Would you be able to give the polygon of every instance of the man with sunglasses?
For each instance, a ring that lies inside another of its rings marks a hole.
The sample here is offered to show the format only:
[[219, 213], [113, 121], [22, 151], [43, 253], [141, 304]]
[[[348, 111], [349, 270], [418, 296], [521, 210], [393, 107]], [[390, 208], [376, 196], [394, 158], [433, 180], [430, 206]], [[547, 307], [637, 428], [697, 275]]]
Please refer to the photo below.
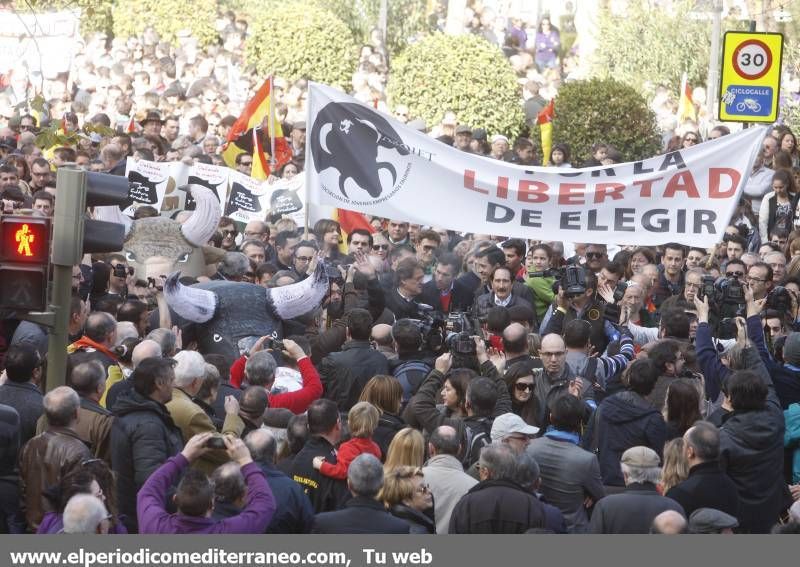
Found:
[[586, 261], [586, 268], [597, 274], [608, 264], [608, 259], [607, 246], [604, 244], [587, 244], [585, 253]]
[[441, 240], [438, 234], [431, 230], [426, 230], [419, 233], [416, 248], [416, 252], [417, 258], [421, 265], [425, 273], [424, 282], [432, 281], [433, 276], [433, 268], [435, 264], [438, 250], [441, 244]]

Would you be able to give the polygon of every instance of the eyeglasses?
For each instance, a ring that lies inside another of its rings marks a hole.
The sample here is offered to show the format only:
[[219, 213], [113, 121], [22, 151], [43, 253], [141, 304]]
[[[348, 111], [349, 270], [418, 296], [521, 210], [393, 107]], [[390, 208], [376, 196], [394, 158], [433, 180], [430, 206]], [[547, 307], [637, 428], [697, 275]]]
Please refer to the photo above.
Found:
[[696, 143], [698, 142], [698, 139], [696, 138], [685, 138], [685, 142]]
[[263, 233], [259, 232], [245, 231], [244, 234], [246, 237], [251, 238], [259, 237], [263, 235]]
[[372, 248], [375, 251], [384, 250], [388, 250], [390, 245], [386, 244], [376, 244], [378, 245], [373, 245]]
[[557, 358], [564, 355], [566, 351], [558, 351], [556, 352], [541, 352], [539, 353], [541, 358]]
[[534, 389], [534, 384], [530, 383], [523, 383], [519, 382], [515, 384], [515, 388], [516, 390], [521, 392], [526, 391], [531, 391], [531, 393]]
[[757, 278], [749, 276], [746, 279], [747, 282], [757, 282], [764, 283], [768, 280], [765, 279]]
[[741, 271], [735, 271], [733, 272], [726, 272], [725, 275], [727, 277], [742, 277], [745, 273]]
[[587, 252], [585, 255], [587, 259], [590, 258], [602, 258], [605, 254], [606, 253], [600, 252]]
[[311, 256], [297, 256], [294, 258], [298, 261], [303, 262], [309, 262], [314, 258]]
[[234, 229], [235, 230], [223, 230], [222, 233], [224, 237], [232, 236], [234, 237], [238, 235], [238, 231]]

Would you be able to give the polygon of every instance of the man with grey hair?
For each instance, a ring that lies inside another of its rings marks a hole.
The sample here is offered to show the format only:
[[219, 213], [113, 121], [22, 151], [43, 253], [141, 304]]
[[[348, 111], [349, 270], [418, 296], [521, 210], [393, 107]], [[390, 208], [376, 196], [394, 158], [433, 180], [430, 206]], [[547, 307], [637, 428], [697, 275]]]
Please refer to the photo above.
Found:
[[[283, 356], [291, 358], [300, 374], [302, 379], [302, 388], [292, 392], [270, 393], [275, 381], [277, 364], [271, 353], [263, 350], [267, 337], [261, 337], [251, 349], [249, 357], [244, 364], [244, 382], [250, 386], [260, 386], [266, 389], [268, 393], [268, 406], [273, 409], [284, 408], [295, 414], [304, 413], [312, 402], [320, 398], [323, 392], [323, 388], [319, 374], [307, 354], [297, 342], [287, 338], [283, 339]], [[242, 362], [246, 359], [242, 357], [234, 363], [230, 370], [232, 376], [241, 371]]]
[[624, 492], [608, 496], [596, 503], [590, 523], [589, 533], [600, 534], [647, 534], [655, 518], [664, 511], [673, 510], [686, 517], [682, 506], [674, 500], [660, 495], [656, 487], [661, 477], [660, 459], [653, 449], [643, 446], [628, 448], [622, 455], [621, 466], [626, 487]]
[[80, 467], [81, 462], [92, 457], [90, 450], [75, 431], [80, 405], [79, 395], [71, 388], [62, 385], [45, 394], [43, 402], [45, 414], [49, 425], [47, 431], [34, 437], [25, 445], [20, 457], [20, 475], [21, 497], [25, 505], [27, 525], [35, 532], [45, 513], [52, 510], [49, 499], [44, 496], [46, 490], [51, 486], [58, 485], [62, 478]]
[[384, 475], [382, 463], [372, 454], [362, 453], [350, 463], [347, 475], [347, 486], [353, 498], [346, 502], [344, 508], [336, 511], [319, 513], [314, 519], [312, 533], [347, 534], [363, 533], [368, 534], [390, 533], [395, 534], [409, 534], [409, 523], [391, 515], [377, 498], [383, 484]]
[[222, 262], [220, 263], [217, 274], [211, 279], [219, 279], [231, 281], [242, 281], [244, 277], [250, 270], [250, 261], [246, 255], [240, 252], [226, 252]]
[[[202, 386], [205, 375], [205, 362], [201, 354], [194, 351], [181, 351], [174, 357], [177, 362], [172, 398], [166, 405], [168, 411], [175, 424], [181, 431], [185, 443], [194, 436], [206, 432], [217, 433], [217, 431], [211, 419], [201, 406], [193, 401]], [[239, 403], [234, 396], [228, 396], [225, 401], [225, 419], [221, 433], [239, 437], [244, 429], [244, 423], [238, 415], [240, 408]], [[226, 452], [220, 449], [208, 452], [194, 462], [194, 466], [207, 474], [211, 474], [215, 468], [229, 460]]]
[[[135, 369], [140, 365], [142, 361], [151, 358], [162, 358], [162, 346], [155, 340], [149, 338], [142, 341], [134, 347], [131, 357], [132, 366]], [[133, 382], [128, 378], [114, 383], [109, 386], [107, 381], [107, 389], [99, 403], [108, 409], [113, 411], [117, 400], [123, 392], [129, 392], [133, 390]], [[171, 331], [164, 329], [155, 329], [149, 336], [158, 331], [165, 331], [171, 334]]]
[[275, 461], [277, 450], [277, 442], [272, 432], [267, 429], [258, 429], [248, 434], [245, 438], [245, 442], [255, 463], [260, 466], [266, 477], [276, 502], [276, 511], [265, 532], [274, 534], [281, 533], [310, 533], [314, 517], [314, 512], [310, 501], [299, 484], [295, 482], [275, 467]]
[[517, 453], [511, 445], [512, 451], [516, 452], [516, 466], [514, 478], [515, 482], [527, 491], [534, 495], [540, 502], [542, 506], [544, 515], [544, 529], [548, 530], [554, 533], [564, 534], [568, 532], [564, 516], [558, 508], [544, 501], [538, 490], [541, 483], [540, 469], [538, 464], [534, 458], [526, 452]]
[[91, 494], [76, 494], [70, 498], [63, 512], [63, 533], [70, 534], [108, 534], [110, 527], [110, 516], [102, 500]]
[[240, 514], [246, 502], [247, 486], [243, 475], [237, 463], [229, 462], [218, 467], [213, 473], [210, 478], [214, 488], [214, 506], [212, 514], [212, 519], [220, 521]]
[[163, 328], [153, 329], [145, 338], [154, 341], [160, 346], [161, 352], [160, 356], [170, 357], [177, 353], [178, 348], [176, 334], [172, 330]]
[[517, 457], [508, 444], [492, 443], [481, 450], [478, 466], [480, 481], [458, 503], [454, 509], [450, 521], [449, 534], [514, 534], [523, 533], [532, 528], [545, 528], [545, 514], [541, 502], [531, 493], [517, 483]]
[[443, 425], [436, 428], [429, 437], [428, 448], [429, 458], [422, 470], [425, 480], [428, 484], [433, 495], [435, 504], [434, 510], [437, 534], [447, 534], [452, 513], [457, 503], [478, 481], [464, 472], [462, 464], [458, 457], [461, 447], [461, 437], [454, 427], [447, 425]]

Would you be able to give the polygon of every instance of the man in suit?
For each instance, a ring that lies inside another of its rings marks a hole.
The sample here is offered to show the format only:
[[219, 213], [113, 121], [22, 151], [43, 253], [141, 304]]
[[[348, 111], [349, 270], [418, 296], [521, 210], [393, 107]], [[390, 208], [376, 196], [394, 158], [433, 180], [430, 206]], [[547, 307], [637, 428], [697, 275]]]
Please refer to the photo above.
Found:
[[586, 533], [589, 523], [587, 508], [605, 496], [599, 465], [596, 455], [579, 447], [581, 421], [584, 411], [583, 403], [575, 396], [565, 393], [552, 400], [550, 404], [550, 422], [552, 427], [541, 437], [531, 442], [526, 451], [540, 464], [541, 484], [540, 489], [547, 502], [559, 508], [563, 513], [569, 533]]
[[699, 421], [684, 434], [684, 455], [689, 466], [689, 475], [687, 479], [673, 487], [665, 494], [682, 505], [687, 517], [699, 508], [714, 508], [738, 518], [739, 510], [739, 498], [736, 486], [727, 474], [720, 469], [719, 459], [720, 451], [720, 432], [712, 423]]
[[417, 298], [420, 302], [431, 306], [437, 311], [447, 314], [453, 312], [470, 310], [473, 300], [473, 295], [470, 289], [462, 282], [455, 279], [459, 271], [460, 260], [455, 254], [446, 253], [439, 258], [433, 273], [433, 279], [423, 285], [422, 294]]
[[343, 509], [319, 514], [314, 519], [312, 533], [344, 534], [363, 533], [400, 533], [409, 534], [409, 524], [403, 520], [392, 516], [376, 498], [383, 484], [383, 468], [379, 460], [371, 454], [363, 453], [351, 462], [348, 471], [347, 486], [353, 497], [346, 503]]

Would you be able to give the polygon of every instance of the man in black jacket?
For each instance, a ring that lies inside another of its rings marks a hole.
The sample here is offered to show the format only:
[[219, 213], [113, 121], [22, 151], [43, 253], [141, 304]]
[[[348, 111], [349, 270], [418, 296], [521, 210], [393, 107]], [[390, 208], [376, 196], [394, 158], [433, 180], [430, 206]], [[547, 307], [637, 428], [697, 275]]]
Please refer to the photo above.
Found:
[[418, 318], [420, 311], [417, 299], [422, 292], [424, 276], [424, 271], [422, 266], [416, 258], [405, 258], [398, 263], [394, 275], [394, 285], [390, 290], [385, 292], [386, 306], [398, 319], [407, 318]]
[[174, 377], [174, 360], [161, 358], [150, 358], [141, 362], [132, 374], [133, 390], [120, 394], [114, 407], [115, 418], [111, 432], [111, 453], [112, 469], [117, 473], [117, 498], [120, 512], [129, 531], [134, 533], [137, 529], [136, 495], [149, 476], [168, 459], [183, 449], [183, 439], [180, 429], [174, 424], [165, 404], [171, 400]]
[[699, 508], [713, 508], [738, 518], [739, 506], [739, 498], [736, 486], [719, 467], [720, 437], [719, 430], [711, 423], [702, 421], [697, 423], [684, 434], [684, 455], [689, 466], [689, 477], [669, 490], [665, 495], [681, 504], [687, 517]]
[[383, 505], [377, 498], [383, 484], [383, 467], [377, 458], [369, 454], [361, 454], [349, 464], [347, 479], [347, 486], [353, 497], [345, 505], [343, 509], [319, 514], [314, 519], [312, 533], [343, 534], [369, 534], [380, 533], [403, 534], [409, 533], [409, 524], [386, 511]]
[[358, 400], [360, 394], [367, 382], [376, 374], [388, 374], [388, 361], [381, 353], [372, 349], [369, 340], [373, 320], [368, 310], [357, 308], [348, 313], [346, 334], [347, 340], [340, 351], [330, 354], [322, 360], [319, 370], [324, 389], [324, 397], [334, 401], [341, 412], [347, 412]]
[[324, 457], [326, 462], [336, 465], [336, 447], [341, 437], [341, 421], [336, 404], [330, 400], [322, 399], [313, 402], [307, 410], [309, 438], [294, 459], [289, 476], [303, 487], [305, 493], [309, 498], [316, 513], [324, 512], [338, 509], [347, 498], [347, 490], [343, 482], [322, 475], [313, 466], [313, 459], [318, 456]]
[[451, 515], [449, 533], [454, 534], [514, 534], [525, 533], [528, 529], [544, 527], [544, 511], [542, 503], [532, 494], [524, 489], [514, 481], [516, 470], [516, 457], [508, 445], [495, 443], [482, 448], [479, 461], [480, 482], [476, 485], [458, 502]]
[[621, 457], [626, 450], [635, 446], [644, 446], [652, 449], [660, 456], [666, 439], [666, 425], [660, 412], [645, 398], [652, 392], [658, 377], [654, 364], [649, 359], [635, 360], [628, 370], [628, 390], [613, 395], [603, 400], [594, 414], [583, 440], [584, 448], [597, 453], [603, 482], [606, 486], [624, 486], [624, 480], [620, 464]]
[[459, 272], [460, 260], [455, 254], [447, 253], [440, 256], [433, 273], [433, 279], [423, 285], [422, 292], [418, 298], [420, 302], [431, 306], [437, 311], [447, 314], [452, 312], [465, 311], [470, 309], [474, 300], [473, 293], [468, 286], [461, 281], [454, 279]]

